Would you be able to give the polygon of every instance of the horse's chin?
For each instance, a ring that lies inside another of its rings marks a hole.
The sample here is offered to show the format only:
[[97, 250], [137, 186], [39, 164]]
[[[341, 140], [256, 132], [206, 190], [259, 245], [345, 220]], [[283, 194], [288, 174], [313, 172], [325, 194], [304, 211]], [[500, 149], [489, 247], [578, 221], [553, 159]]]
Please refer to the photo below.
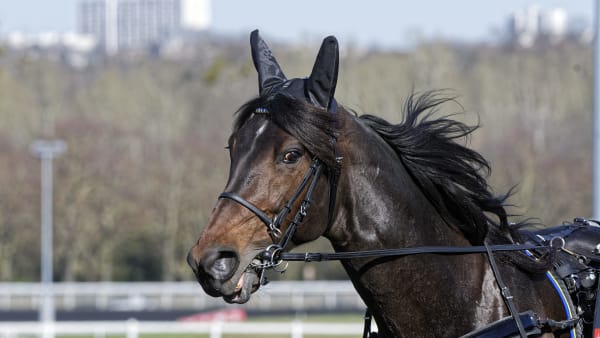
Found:
[[245, 270], [241, 275], [235, 288], [233, 293], [229, 295], [223, 295], [223, 299], [228, 303], [242, 304], [247, 302], [250, 298], [251, 294], [258, 290], [260, 286], [260, 282], [259, 278], [257, 274], [254, 270]]

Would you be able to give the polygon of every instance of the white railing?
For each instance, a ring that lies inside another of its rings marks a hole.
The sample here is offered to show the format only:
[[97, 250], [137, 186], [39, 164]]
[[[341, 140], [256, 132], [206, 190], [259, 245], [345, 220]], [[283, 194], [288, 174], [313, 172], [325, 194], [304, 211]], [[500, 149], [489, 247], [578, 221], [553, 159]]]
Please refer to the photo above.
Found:
[[217, 322], [203, 323], [177, 322], [140, 322], [133, 320], [123, 322], [54, 322], [46, 324], [38, 322], [0, 322], [0, 338], [17, 338], [22, 335], [37, 335], [51, 338], [56, 335], [65, 336], [77, 336], [86, 335], [98, 338], [103, 338], [109, 335], [124, 335], [128, 338], [137, 338], [142, 334], [151, 334], [155, 335], [164, 334], [182, 334], [207, 335], [211, 338], [221, 338], [225, 335], [234, 334], [240, 336], [261, 335], [259, 336], [284, 335], [294, 338], [302, 338], [306, 335], [332, 336], [361, 336], [364, 325], [357, 323], [308, 323], [297, 321], [284, 323], [276, 322], [246, 323], [248, 322], [232, 323]]
[[[72, 310], [84, 307], [88, 309], [105, 310], [161, 310], [200, 309], [221, 307], [225, 304], [222, 299], [207, 296], [196, 282], [171, 282], [167, 283], [157, 282], [129, 283], [109, 282], [87, 283], [54, 283], [53, 290], [57, 310]], [[363, 309], [364, 304], [349, 281], [313, 281], [307, 282], [279, 281], [270, 283], [259, 290], [244, 307], [248, 309], [279, 309], [284, 308], [300, 310], [309, 309]], [[41, 288], [39, 283], [0, 283], [0, 310], [34, 310], [39, 308]]]

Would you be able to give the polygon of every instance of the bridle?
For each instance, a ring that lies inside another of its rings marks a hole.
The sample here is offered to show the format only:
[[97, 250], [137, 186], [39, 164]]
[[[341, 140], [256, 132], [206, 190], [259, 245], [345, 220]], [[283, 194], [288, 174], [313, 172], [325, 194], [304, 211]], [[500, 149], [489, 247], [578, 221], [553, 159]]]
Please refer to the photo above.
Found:
[[281, 224], [292, 210], [292, 208], [311, 179], [313, 178], [311, 185], [294, 218], [291, 223], [297, 226], [303, 219], [306, 215], [307, 210], [310, 205], [312, 198], [312, 194], [322, 171], [322, 165], [319, 160], [315, 158], [298, 187], [290, 199], [285, 204], [282, 209], [271, 218], [262, 210], [251, 202], [233, 192], [224, 192], [219, 195], [219, 198], [224, 198], [232, 200], [240, 204], [256, 215], [267, 227], [267, 230], [273, 239], [278, 239], [282, 240], [278, 244], [285, 246], [293, 234], [289, 234], [293, 229], [288, 228], [282, 237]]
[[[256, 271], [259, 276], [261, 286], [267, 282], [264, 276], [264, 271], [272, 268], [282, 272], [286, 269], [281, 267], [282, 261], [281, 255], [288, 246], [294, 235], [298, 226], [302, 223], [312, 202], [315, 189], [320, 178], [322, 176], [324, 164], [316, 157], [314, 157], [311, 164], [299, 185], [293, 194], [280, 210], [271, 218], [262, 210], [254, 204], [236, 193], [232, 192], [224, 192], [219, 195], [219, 198], [229, 199], [241, 205], [256, 215], [267, 226], [267, 230], [274, 243], [266, 247], [256, 258], [253, 262], [250, 267]], [[337, 176], [330, 172], [330, 197], [328, 223], [328, 228], [331, 224], [335, 205], [335, 190], [337, 186]], [[282, 233], [282, 225], [305, 190], [306, 192], [294, 216]]]

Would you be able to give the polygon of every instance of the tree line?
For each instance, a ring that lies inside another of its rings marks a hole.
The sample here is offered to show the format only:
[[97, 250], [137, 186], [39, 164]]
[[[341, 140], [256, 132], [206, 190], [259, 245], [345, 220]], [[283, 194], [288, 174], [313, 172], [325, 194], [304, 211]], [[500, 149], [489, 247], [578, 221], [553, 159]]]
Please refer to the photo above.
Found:
[[[236, 109], [257, 94], [257, 80], [246, 44], [212, 44], [196, 58], [176, 61], [141, 55], [103, 59], [84, 69], [74, 69], [59, 60], [28, 51], [0, 51], [0, 281], [35, 281], [39, 279], [40, 212], [39, 162], [29, 151], [29, 145], [35, 138], [57, 138], [65, 140], [69, 150], [55, 161], [54, 220], [54, 277], [56, 281], [189, 280], [194, 279], [184, 260], [188, 250], [197, 238], [226, 180], [229, 154], [224, 150]], [[498, 195], [515, 186], [515, 194], [510, 200], [515, 219], [532, 217], [544, 225], [556, 225], [573, 217], [591, 215], [591, 139], [593, 66], [591, 47], [572, 41], [529, 49], [482, 45], [460, 45], [439, 41], [424, 43], [407, 52], [365, 51], [351, 48], [343, 49], [336, 97], [339, 102], [359, 113], [375, 114], [399, 123], [403, 104], [409, 93], [444, 88], [458, 97], [456, 105], [448, 105], [442, 113], [465, 112], [455, 117], [481, 126], [469, 144], [490, 161], [493, 171], [490, 184]], [[317, 45], [304, 48], [280, 45], [275, 47], [288, 77], [306, 76], [309, 72]], [[291, 265], [286, 278], [303, 278], [313, 268], [318, 278], [343, 278], [344, 273], [336, 262], [331, 265]], [[327, 241], [318, 241], [310, 249], [327, 250]]]

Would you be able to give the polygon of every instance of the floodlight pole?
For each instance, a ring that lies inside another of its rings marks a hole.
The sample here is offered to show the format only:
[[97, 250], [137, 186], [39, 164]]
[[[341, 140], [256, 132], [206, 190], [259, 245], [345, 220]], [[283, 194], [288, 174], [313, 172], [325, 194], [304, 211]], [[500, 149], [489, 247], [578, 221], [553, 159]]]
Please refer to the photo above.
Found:
[[66, 149], [66, 143], [60, 140], [35, 140], [30, 147], [31, 152], [41, 160], [41, 278], [41, 299], [39, 311], [39, 320], [44, 323], [49, 324], [55, 321], [55, 314], [53, 284], [53, 207], [52, 201], [53, 191], [53, 170], [52, 163], [53, 159], [63, 153]]

